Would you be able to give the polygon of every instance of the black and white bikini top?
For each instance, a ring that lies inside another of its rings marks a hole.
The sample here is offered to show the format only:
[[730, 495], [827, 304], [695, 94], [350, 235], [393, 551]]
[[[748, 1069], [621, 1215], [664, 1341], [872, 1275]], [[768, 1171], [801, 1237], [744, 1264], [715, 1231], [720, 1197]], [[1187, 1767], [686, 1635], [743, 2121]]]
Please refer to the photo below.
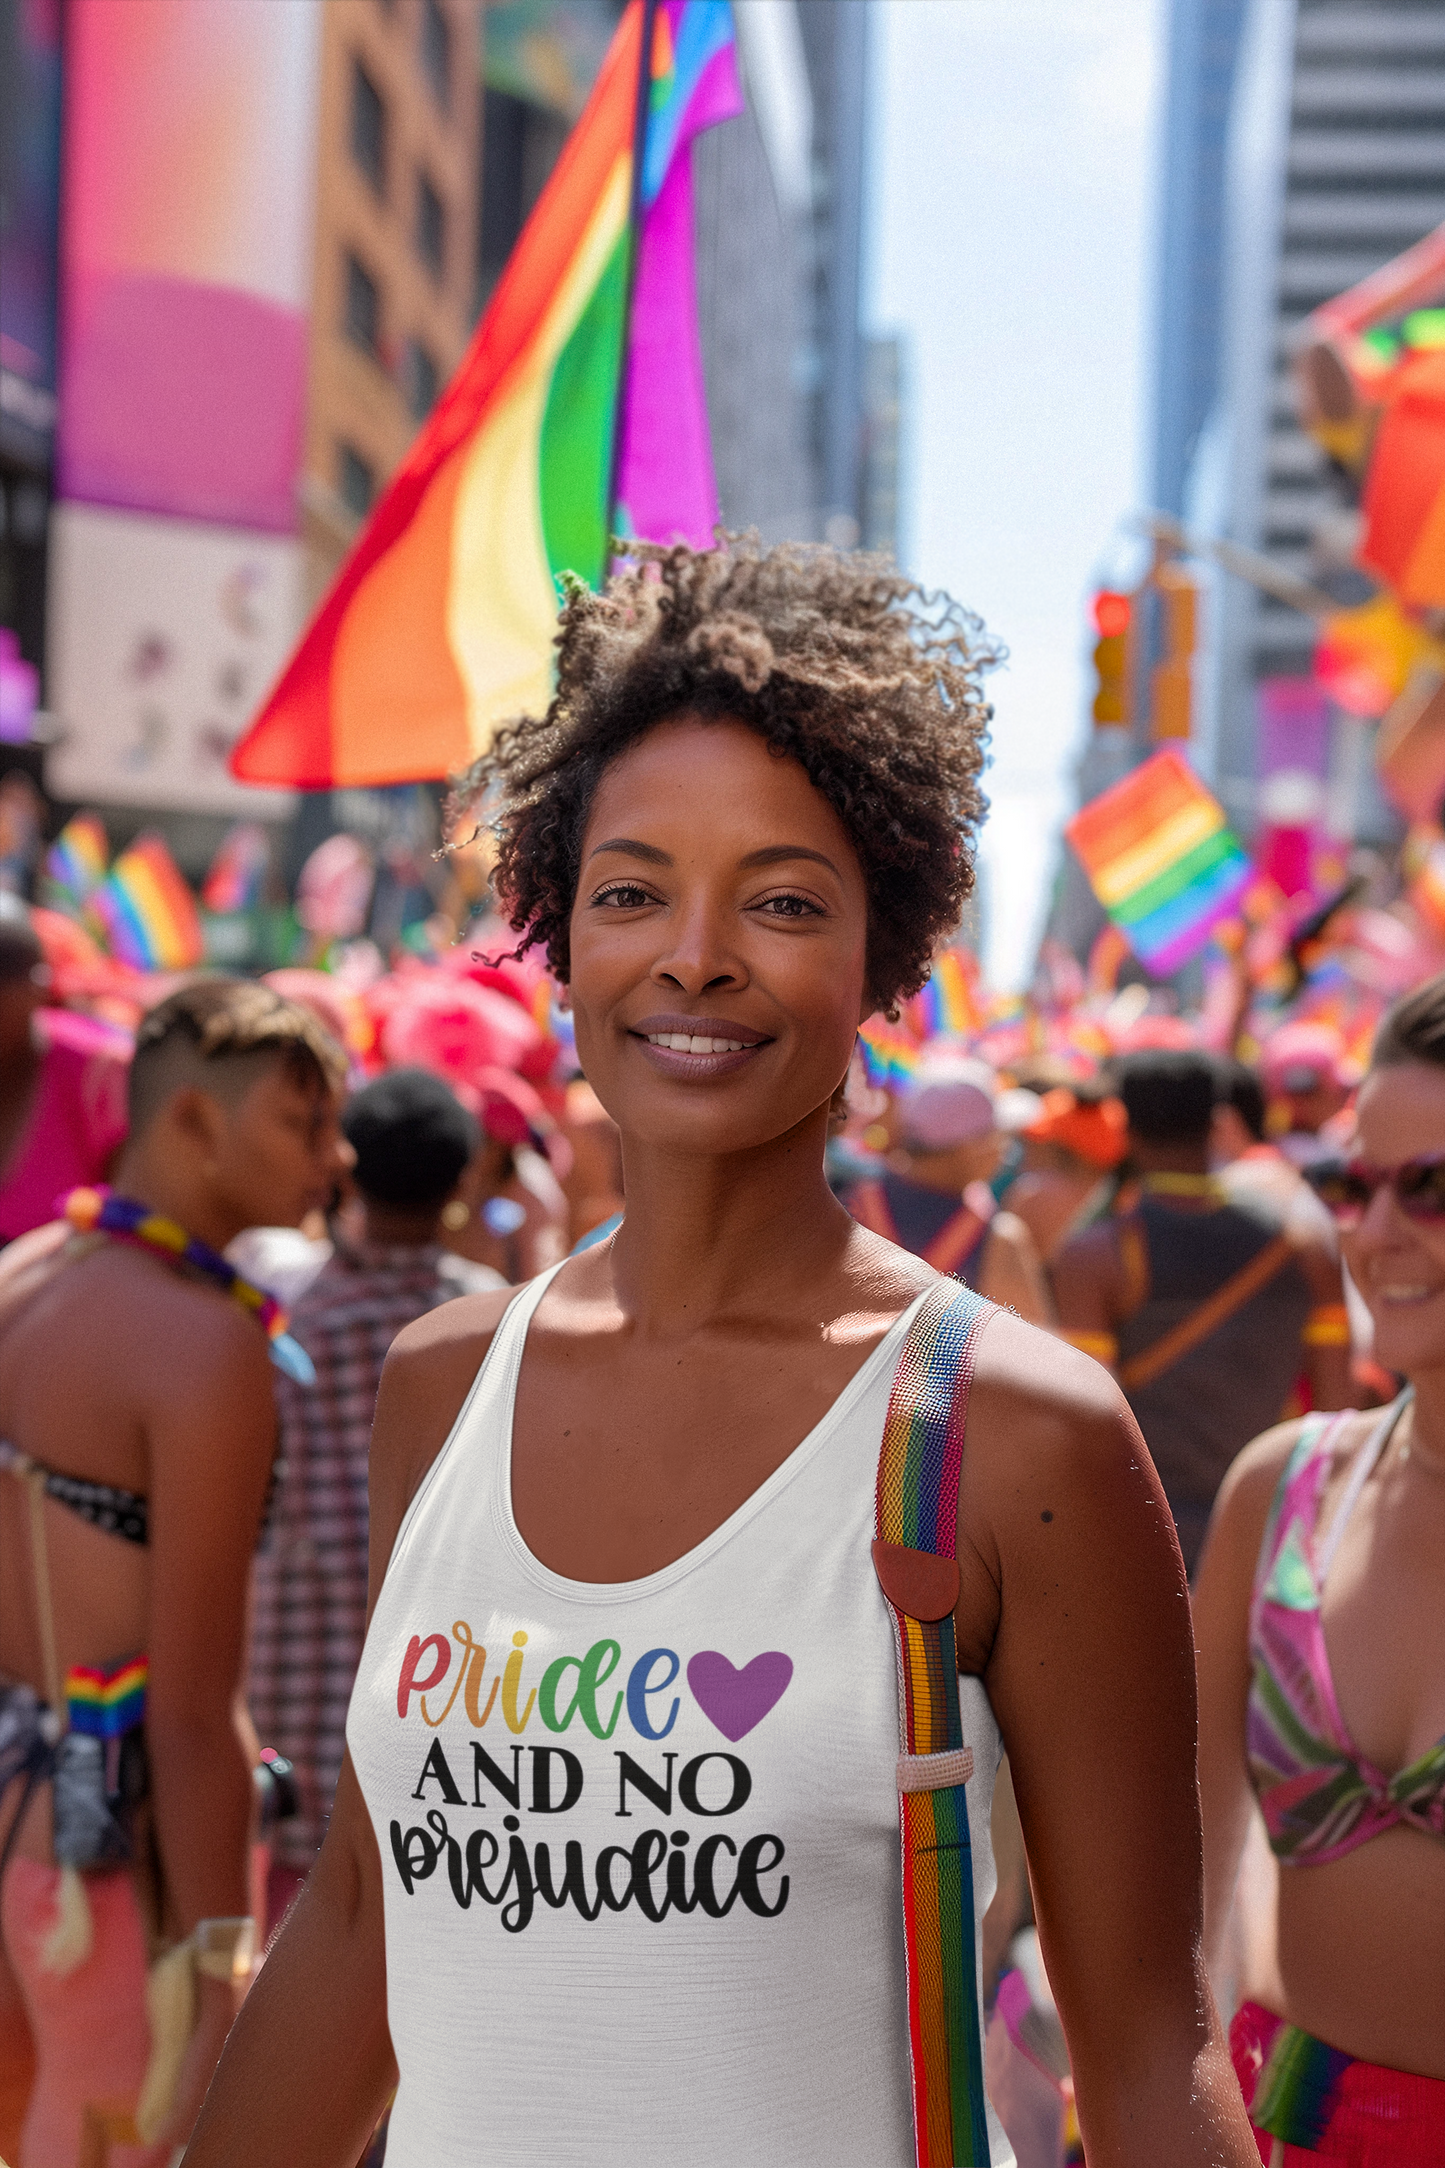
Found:
[[0, 1439], [0, 1469], [25, 1478], [39, 1475], [44, 1493], [97, 1529], [143, 1547], [148, 1544], [148, 1499], [127, 1489], [69, 1475], [42, 1465], [4, 1439]]

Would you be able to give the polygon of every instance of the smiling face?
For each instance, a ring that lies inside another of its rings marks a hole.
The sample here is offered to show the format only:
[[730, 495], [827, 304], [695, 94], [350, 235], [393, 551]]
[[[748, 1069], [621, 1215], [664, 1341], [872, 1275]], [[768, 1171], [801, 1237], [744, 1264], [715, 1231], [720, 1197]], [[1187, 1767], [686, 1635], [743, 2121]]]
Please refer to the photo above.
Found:
[[589, 1082], [625, 1135], [691, 1152], [718, 1154], [758, 1147], [816, 1117], [821, 1144], [830, 1098], [846, 1074], [858, 1024], [872, 1006], [864, 992], [868, 900], [859, 863], [842, 822], [795, 761], [774, 756], [758, 734], [730, 721], [704, 723], [685, 717], [661, 725], [610, 765], [598, 786], [585, 831], [571, 923], [571, 991], [579, 1053]]
[[[1408, 1377], [1445, 1366], [1445, 1222], [1422, 1222], [1405, 1216], [1388, 1184], [1381, 1186], [1359, 1224], [1342, 1237], [1342, 1249], [1352, 1276], [1375, 1319], [1375, 1356], [1385, 1366]], [[1362, 1086], [1358, 1103], [1358, 1157], [1372, 1165], [1386, 1170], [1445, 1151], [1445, 1068], [1421, 1062], [1407, 1062], [1372, 1071]]]

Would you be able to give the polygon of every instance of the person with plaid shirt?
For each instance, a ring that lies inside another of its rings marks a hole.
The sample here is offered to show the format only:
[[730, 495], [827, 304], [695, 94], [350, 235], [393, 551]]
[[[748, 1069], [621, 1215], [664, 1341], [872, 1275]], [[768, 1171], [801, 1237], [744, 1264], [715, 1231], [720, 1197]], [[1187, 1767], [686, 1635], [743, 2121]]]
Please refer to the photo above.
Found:
[[293, 1764], [298, 1811], [272, 1829], [268, 1924], [274, 1927], [307, 1876], [323, 1838], [344, 1754], [347, 1707], [364, 1638], [367, 1580], [369, 1439], [382, 1366], [392, 1341], [404, 1325], [454, 1296], [501, 1284], [498, 1275], [448, 1254], [438, 1242], [440, 1215], [480, 1142], [477, 1123], [443, 1081], [417, 1068], [390, 1071], [357, 1093], [343, 1112], [342, 1127], [357, 1158], [353, 1177], [361, 1209], [359, 1240], [333, 1226], [333, 1252], [292, 1310], [291, 1329], [316, 1366], [314, 1385], [277, 1378], [280, 1454], [274, 1498], [253, 1568], [248, 1699], [260, 1741]]

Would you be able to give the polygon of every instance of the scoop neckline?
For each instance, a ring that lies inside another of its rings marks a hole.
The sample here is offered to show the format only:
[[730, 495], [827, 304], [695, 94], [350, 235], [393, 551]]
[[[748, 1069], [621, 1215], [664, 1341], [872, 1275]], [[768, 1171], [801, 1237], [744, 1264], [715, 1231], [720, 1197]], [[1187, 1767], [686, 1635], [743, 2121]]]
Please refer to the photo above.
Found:
[[[553, 1596], [583, 1607], [643, 1600], [674, 1585], [715, 1555], [802, 1473], [871, 1384], [907, 1331], [931, 1290], [925, 1289], [901, 1312], [808, 1433], [779, 1464], [716, 1528], [676, 1559], [648, 1575], [630, 1580], [610, 1582], [581, 1581], [555, 1572], [532, 1552], [515, 1520], [512, 1497], [512, 1474], [516, 1396], [529, 1327], [547, 1289], [543, 1284], [523, 1317], [508, 1353], [507, 1373], [503, 1385], [503, 1445], [493, 1489], [493, 1518], [505, 1550], [527, 1578]], [[547, 1285], [560, 1267], [543, 1276]]]

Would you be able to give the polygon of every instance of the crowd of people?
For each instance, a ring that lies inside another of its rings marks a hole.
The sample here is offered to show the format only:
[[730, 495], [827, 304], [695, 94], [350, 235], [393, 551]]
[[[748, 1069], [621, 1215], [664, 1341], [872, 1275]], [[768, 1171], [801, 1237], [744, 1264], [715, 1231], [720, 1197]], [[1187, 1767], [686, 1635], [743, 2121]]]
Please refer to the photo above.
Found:
[[72, 979], [50, 914], [0, 899], [0, 2155], [23, 2168], [311, 2162], [989, 2162], [1376, 2167], [1445, 2165], [1445, 977], [1375, 995], [1373, 1053], [1302, 1004], [1228, 1018], [1113, 984], [1059, 1029], [942, 1018], [890, 1062], [860, 1024], [911, 1017], [968, 895], [985, 717], [970, 630], [864, 559], [738, 546], [659, 552], [564, 610], [554, 710], [501, 735], [466, 787], [496, 832], [495, 907], [441, 964], [408, 963], [365, 998], [310, 969], [167, 983], [129, 1036]]

